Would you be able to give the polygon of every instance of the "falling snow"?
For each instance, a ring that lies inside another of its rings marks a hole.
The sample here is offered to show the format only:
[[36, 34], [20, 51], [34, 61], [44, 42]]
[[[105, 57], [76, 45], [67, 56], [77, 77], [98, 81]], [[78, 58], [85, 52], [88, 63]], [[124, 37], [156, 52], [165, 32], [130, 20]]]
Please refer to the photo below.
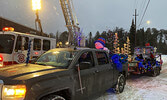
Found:
[[159, 76], [155, 77], [153, 77], [145, 75], [131, 75], [127, 80], [125, 88], [123, 93], [119, 94], [116, 94], [112, 92], [105, 93], [105, 94], [97, 99], [95, 100], [166, 100], [167, 96], [167, 55], [163, 55], [162, 59], [163, 59], [164, 62], [162, 67], [161, 74]]

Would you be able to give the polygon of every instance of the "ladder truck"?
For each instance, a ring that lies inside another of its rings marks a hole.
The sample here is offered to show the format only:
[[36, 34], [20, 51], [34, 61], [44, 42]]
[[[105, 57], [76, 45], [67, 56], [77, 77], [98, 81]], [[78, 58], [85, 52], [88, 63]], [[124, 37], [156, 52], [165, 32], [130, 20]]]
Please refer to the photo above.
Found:
[[77, 21], [75, 23], [74, 17], [72, 11], [72, 9], [71, 4], [73, 6], [71, 1], [69, 0], [60, 0], [60, 4], [62, 9], [66, 24], [66, 26], [68, 30], [69, 34], [68, 38], [68, 42], [69, 46], [72, 45], [78, 46], [77, 45], [79, 44], [77, 44], [79, 32], [80, 32], [80, 28], [77, 26], [79, 25]]

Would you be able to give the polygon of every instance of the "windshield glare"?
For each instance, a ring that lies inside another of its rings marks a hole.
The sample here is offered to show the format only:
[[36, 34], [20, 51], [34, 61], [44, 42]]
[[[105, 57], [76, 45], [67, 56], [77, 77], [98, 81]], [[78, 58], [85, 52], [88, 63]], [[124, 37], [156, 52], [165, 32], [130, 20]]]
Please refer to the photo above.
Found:
[[73, 51], [55, 51], [53, 52], [48, 52], [44, 54], [35, 62], [36, 64], [45, 65], [53, 66], [58, 67], [67, 68], [68, 67], [75, 56], [76, 54], [76, 50], [75, 52]]
[[13, 48], [15, 37], [14, 35], [4, 34], [0, 34], [0, 53], [4, 53], [11, 54], [13, 50]]

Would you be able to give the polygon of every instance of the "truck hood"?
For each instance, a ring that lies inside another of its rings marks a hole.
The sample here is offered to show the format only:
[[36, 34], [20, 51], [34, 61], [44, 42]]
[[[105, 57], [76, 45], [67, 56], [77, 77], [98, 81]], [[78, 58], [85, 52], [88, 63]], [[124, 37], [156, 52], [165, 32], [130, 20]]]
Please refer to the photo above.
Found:
[[50, 66], [46, 66], [34, 64], [30, 64], [27, 66], [24, 64], [16, 64], [18, 65], [13, 65], [8, 67], [2, 68], [0, 68], [0, 79], [20, 80], [26, 80], [32, 78], [33, 78], [47, 74], [56, 72], [61, 71], [68, 70], [66, 69], [59, 69], [55, 67]]

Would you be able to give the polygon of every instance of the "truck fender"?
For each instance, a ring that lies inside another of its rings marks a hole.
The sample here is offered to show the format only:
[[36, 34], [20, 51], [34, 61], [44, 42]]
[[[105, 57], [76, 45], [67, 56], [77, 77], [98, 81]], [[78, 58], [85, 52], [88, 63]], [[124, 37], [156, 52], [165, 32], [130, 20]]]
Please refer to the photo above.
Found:
[[52, 94], [57, 93], [61, 91], [68, 90], [68, 92], [72, 93], [71, 92], [71, 91], [67, 86], [66, 88], [54, 89], [56, 88], [49, 89], [39, 95], [36, 100], [40, 100], [41, 98], [50, 94]]

